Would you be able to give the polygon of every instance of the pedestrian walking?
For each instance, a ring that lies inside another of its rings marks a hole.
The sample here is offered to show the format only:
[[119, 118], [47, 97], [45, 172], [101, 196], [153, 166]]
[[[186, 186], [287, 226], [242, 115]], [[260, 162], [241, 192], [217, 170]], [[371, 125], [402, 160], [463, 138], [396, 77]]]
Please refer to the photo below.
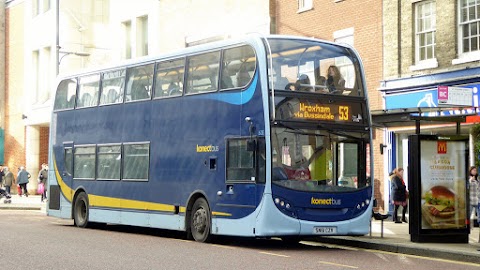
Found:
[[[21, 166], [17, 175], [17, 184], [23, 192], [23, 193], [27, 198], [28, 196], [27, 185], [29, 182], [29, 178], [31, 177], [30, 173], [27, 172], [24, 166]], [[22, 196], [21, 194], [20, 196]]]
[[38, 178], [39, 188], [39, 193], [41, 193], [41, 202], [42, 202], [47, 199], [46, 194], [47, 190], [48, 176], [48, 165], [44, 163], [43, 162], [41, 170], [39, 171]]
[[[392, 179], [391, 184], [392, 182], [392, 194], [394, 209], [393, 222], [398, 223], [407, 222], [406, 218], [407, 206], [407, 201], [408, 193], [405, 183], [403, 179], [403, 172], [404, 172], [403, 168], [396, 168], [393, 172]], [[400, 221], [398, 218], [398, 210], [401, 205], [402, 207], [402, 217]]]
[[1, 165], [0, 166], [0, 187], [2, 187], [4, 180], [5, 173], [4, 172], [5, 167]]
[[480, 187], [478, 177], [478, 171], [476, 167], [475, 166], [471, 166], [469, 170], [470, 177], [469, 178], [469, 186], [470, 210], [469, 214], [470, 220], [473, 220], [473, 224], [474, 228], [479, 226], [479, 213], [478, 209], [479, 205]]
[[15, 184], [15, 180], [14, 175], [9, 169], [8, 167], [4, 167], [3, 171], [5, 175], [4, 178], [4, 184], [6, 192], [9, 194], [11, 193], [11, 186]]

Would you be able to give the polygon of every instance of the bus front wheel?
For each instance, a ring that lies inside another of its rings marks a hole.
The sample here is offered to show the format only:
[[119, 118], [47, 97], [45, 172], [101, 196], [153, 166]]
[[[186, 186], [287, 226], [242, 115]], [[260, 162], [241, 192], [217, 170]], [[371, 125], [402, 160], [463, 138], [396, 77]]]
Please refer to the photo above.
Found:
[[195, 202], [192, 208], [191, 215], [190, 226], [191, 234], [195, 241], [202, 242], [207, 242], [210, 240], [211, 222], [211, 216], [209, 206], [204, 198], [198, 198]]
[[88, 196], [83, 192], [76, 197], [74, 207], [74, 223], [77, 227], [86, 228], [88, 224], [89, 209], [88, 208]]

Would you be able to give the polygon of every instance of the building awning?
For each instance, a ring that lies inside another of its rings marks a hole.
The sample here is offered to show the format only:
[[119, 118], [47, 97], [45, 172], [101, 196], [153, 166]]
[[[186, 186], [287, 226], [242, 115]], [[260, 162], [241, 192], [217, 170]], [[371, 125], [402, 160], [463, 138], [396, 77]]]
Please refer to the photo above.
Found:
[[[480, 109], [476, 108], [470, 108], [467, 110], [458, 110], [458, 108], [407, 108], [405, 109], [379, 110], [372, 111], [372, 122], [375, 127], [392, 127], [413, 126], [417, 126], [418, 129], [421, 124], [457, 123], [457, 125], [465, 122], [468, 116], [478, 115]], [[452, 111], [458, 111], [458, 114], [444, 113]]]

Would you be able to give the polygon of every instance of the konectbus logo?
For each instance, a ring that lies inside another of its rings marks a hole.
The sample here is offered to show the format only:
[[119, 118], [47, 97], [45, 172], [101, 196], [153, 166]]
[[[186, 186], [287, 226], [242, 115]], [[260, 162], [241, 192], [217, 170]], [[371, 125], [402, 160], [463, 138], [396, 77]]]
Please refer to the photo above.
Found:
[[196, 150], [198, 153], [205, 152], [218, 152], [219, 150], [219, 146], [215, 146], [211, 145], [203, 146], [197, 144], [196, 146]]
[[341, 199], [327, 198], [324, 199], [320, 198], [316, 198], [312, 197], [311, 200], [311, 204], [314, 205], [341, 205]]

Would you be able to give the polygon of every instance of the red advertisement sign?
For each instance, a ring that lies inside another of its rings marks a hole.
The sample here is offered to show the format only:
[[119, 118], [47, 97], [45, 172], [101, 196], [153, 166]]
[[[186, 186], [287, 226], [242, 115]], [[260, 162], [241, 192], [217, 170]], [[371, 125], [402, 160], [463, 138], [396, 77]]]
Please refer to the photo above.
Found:
[[447, 142], [445, 141], [437, 141], [437, 153], [440, 154], [447, 154]]

